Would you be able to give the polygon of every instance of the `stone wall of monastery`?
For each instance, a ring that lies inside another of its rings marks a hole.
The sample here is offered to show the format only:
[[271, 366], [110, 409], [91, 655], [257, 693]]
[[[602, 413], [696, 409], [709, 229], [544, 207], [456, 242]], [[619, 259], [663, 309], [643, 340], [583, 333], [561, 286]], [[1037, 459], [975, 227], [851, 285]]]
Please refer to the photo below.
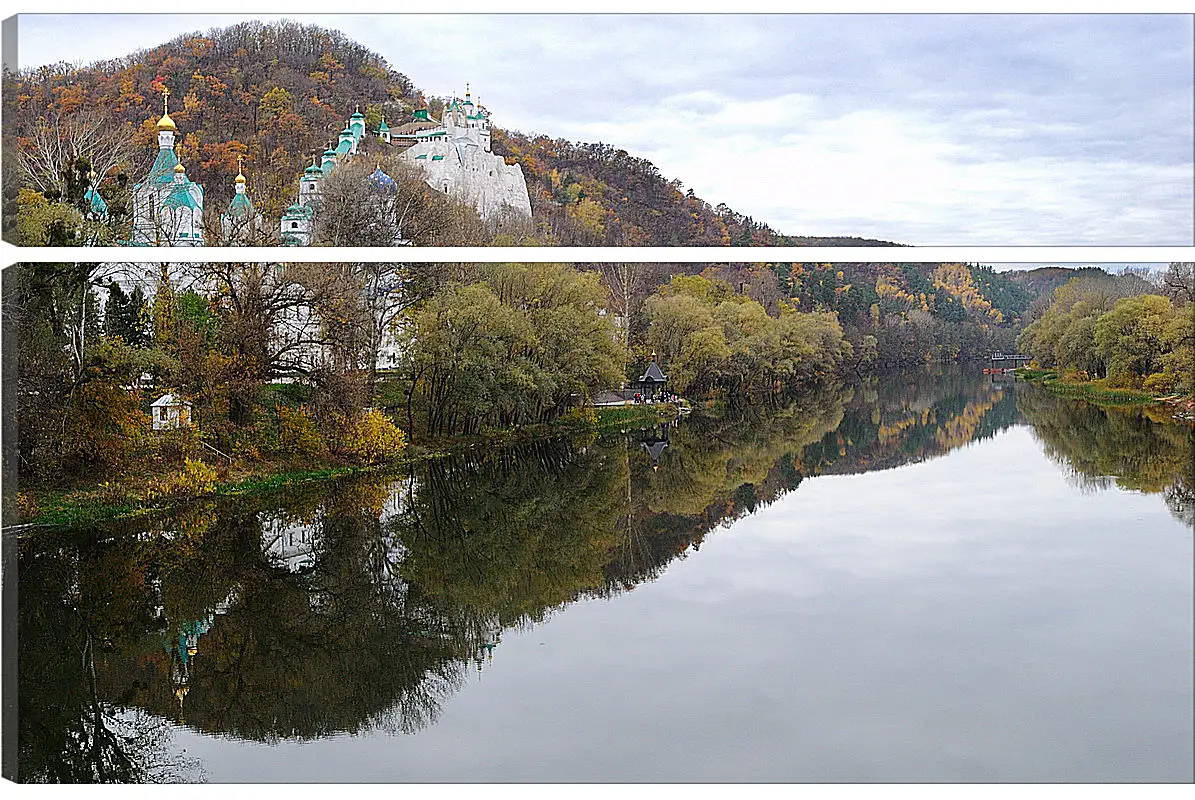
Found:
[[[501, 156], [487, 152], [477, 146], [459, 146], [452, 142], [437, 141], [418, 143], [405, 151], [404, 157], [424, 170], [425, 179], [434, 189], [447, 192], [452, 198], [472, 204], [484, 219], [492, 219], [505, 207], [529, 219], [531, 208], [525, 178], [519, 165], [507, 165]], [[434, 160], [434, 156], [443, 156], [442, 160]]]

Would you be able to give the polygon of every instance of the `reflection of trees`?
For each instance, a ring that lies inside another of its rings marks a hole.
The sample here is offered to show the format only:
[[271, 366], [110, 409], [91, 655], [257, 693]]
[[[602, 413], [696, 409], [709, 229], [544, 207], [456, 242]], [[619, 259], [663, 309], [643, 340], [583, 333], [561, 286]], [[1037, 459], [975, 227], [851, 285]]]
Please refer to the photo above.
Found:
[[[761, 488], [777, 463], [785, 454], [794, 454], [835, 428], [842, 418], [843, 396], [839, 390], [807, 395], [783, 409], [749, 409], [746, 413], [722, 420], [689, 420], [673, 432], [659, 472], [637, 470], [643, 477], [640, 501], [647, 510], [691, 516], [701, 514], [718, 499], [732, 502], [736, 491], [745, 484]], [[752, 499], [740, 498], [754, 507], [774, 499], [756, 493]], [[636, 463], [641, 466], [647, 463], [646, 454], [636, 454]]]
[[862, 380], [845, 410], [843, 421], [819, 442], [805, 449], [800, 466], [806, 474], [849, 474], [891, 468], [940, 456], [971, 442], [987, 438], [1013, 424], [1017, 415], [1014, 393], [981, 377], [956, 368], [931, 372], [877, 376]]
[[[204, 637], [188, 682], [185, 707], [175, 712], [160, 680], [143, 701], [158, 714], [177, 713], [198, 728], [268, 741], [280, 737], [308, 738], [384, 724], [401, 730], [434, 717], [440, 699], [454, 691], [461, 677], [450, 633], [429, 620], [384, 570], [388, 550], [379, 519], [376, 489], [357, 483], [343, 483], [328, 489], [308, 525], [316, 527], [314, 567], [290, 572], [261, 553], [263, 514], [226, 512], [188, 562], [175, 566], [175, 591], [194, 586], [189, 576], [220, 575], [223, 584], [215, 591], [202, 592], [206, 609], [235, 586], [237, 601], [219, 616]], [[167, 602], [167, 617], [197, 619], [194, 606], [173, 615]], [[215, 570], [206, 563], [211, 558], [223, 563]], [[391, 713], [395, 707], [405, 711], [400, 720]]]
[[603, 570], [615, 545], [617, 520], [622, 510], [623, 463], [608, 450], [593, 446], [579, 449], [562, 442], [548, 442], [534, 446], [484, 454], [477, 458], [434, 462], [418, 473], [420, 488], [389, 528], [408, 548], [401, 574], [439, 614], [467, 618], [482, 637], [524, 621], [540, 621], [549, 610], [603, 586]]
[[[1179, 475], [1177, 480], [1163, 491], [1164, 499], [1173, 516], [1190, 529], [1195, 528], [1195, 466], [1189, 466], [1185, 472]], [[1191, 454], [1191, 463], [1195, 465], [1195, 450]]]
[[[193, 505], [179, 510], [149, 531], [123, 525], [80, 540], [43, 538], [22, 554], [21, 704], [22, 773], [46, 780], [145, 780], [170, 777], [163, 759], [154, 755], [173, 719], [204, 731], [262, 740], [314, 737], [375, 727], [410, 732], [431, 723], [444, 700], [458, 690], [471, 661], [493, 650], [504, 628], [541, 619], [553, 608], [604, 586], [603, 568], [613, 550], [626, 466], [605, 450], [550, 443], [480, 458], [438, 461], [408, 479], [345, 482], [294, 492], [280, 508], [261, 511], [262, 499]], [[79, 658], [60, 659], [63, 646], [89, 653], [91, 639], [106, 643], [93, 676], [75, 667]], [[98, 716], [87, 709], [116, 707], [111, 701], [139, 712]], [[58, 568], [54, 580], [34, 568], [48, 559]], [[107, 704], [83, 704], [92, 685]], [[26, 584], [54, 601], [52, 605], [24, 590]]]
[[[37, 552], [23, 542], [19, 556], [20, 610], [18, 617], [18, 779], [24, 782], [154, 782], [201, 779], [196, 764], [173, 751], [169, 724], [127, 704], [124, 698], [103, 697], [98, 673], [103, 667], [107, 648], [126, 644], [129, 625], [108, 626], [99, 614], [88, 613], [124, 596], [118, 586], [109, 599], [87, 598], [78, 579], [81, 570], [93, 565], [69, 546]], [[108, 616], [129, 615], [136, 620], [140, 609], [125, 604]]]
[[21, 556], [21, 757], [23, 773], [45, 780], [153, 780], [180, 776], [165, 738], [173, 722], [250, 739], [309, 738], [373, 728], [409, 732], [429, 724], [471, 668], [495, 650], [504, 631], [533, 624], [579, 597], [613, 594], [650, 579], [699, 544], [706, 533], [756, 511], [820, 472], [853, 472], [926, 458], [1004, 427], [1016, 416], [1011, 397], [974, 379], [869, 383], [807, 395], [786, 408], [747, 409], [720, 419], [689, 418], [670, 430], [656, 471], [635, 433], [594, 442], [548, 442], [431, 461], [396, 479], [376, 477], [288, 489], [287, 495], [205, 502], [177, 509], [161, 520], [23, 541]]
[[747, 409], [721, 420], [690, 419], [672, 431], [658, 471], [652, 471], [647, 455], [632, 442], [628, 454], [635, 491], [629, 494], [629, 531], [606, 570], [612, 586], [624, 587], [655, 578], [670, 561], [699, 546], [704, 534], [769, 504], [798, 486], [804, 478], [821, 474], [847, 474], [890, 468], [942, 455], [957, 447], [991, 436], [1016, 422], [1015, 394], [979, 375], [958, 368], [866, 379], [850, 389], [829, 389], [802, 397], [786, 409]]
[[1081, 401], [1057, 397], [1044, 390], [1026, 387], [1018, 390], [1018, 408], [1033, 427], [1035, 435], [1049, 457], [1070, 470], [1075, 481], [1093, 490], [1105, 488], [1112, 482], [1124, 489], [1163, 494], [1168, 507], [1176, 518], [1189, 524], [1195, 524], [1195, 426], [1153, 418], [1147, 409], [1108, 409]]
[[624, 509], [618, 544], [605, 568], [608, 591], [617, 591], [657, 577], [670, 561], [699, 546], [706, 532], [755, 511], [796, 487], [802, 477], [793, 467], [794, 455], [810, 442], [818, 440], [841, 420], [844, 392], [835, 388], [809, 394], [784, 408], [748, 408], [722, 419], [690, 418], [669, 431], [669, 442], [655, 470], [650, 456], [639, 443], [641, 435], [633, 432], [628, 443], [622, 443], [620, 457], [627, 464]]

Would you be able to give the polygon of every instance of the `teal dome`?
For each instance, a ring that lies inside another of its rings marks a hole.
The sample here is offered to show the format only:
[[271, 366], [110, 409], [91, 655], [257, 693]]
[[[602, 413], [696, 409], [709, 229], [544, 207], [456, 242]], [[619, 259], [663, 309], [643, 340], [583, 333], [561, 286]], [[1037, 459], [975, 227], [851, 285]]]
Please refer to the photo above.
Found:
[[90, 187], [84, 195], [84, 200], [87, 201], [92, 212], [102, 216], [108, 214], [108, 208], [106, 203], [94, 187]]

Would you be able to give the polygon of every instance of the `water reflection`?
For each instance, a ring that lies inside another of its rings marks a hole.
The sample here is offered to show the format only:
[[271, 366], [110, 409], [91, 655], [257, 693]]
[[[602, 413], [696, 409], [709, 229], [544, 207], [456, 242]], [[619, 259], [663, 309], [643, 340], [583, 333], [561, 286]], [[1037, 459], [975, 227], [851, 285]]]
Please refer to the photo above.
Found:
[[1146, 493], [1161, 493], [1172, 515], [1190, 528], [1195, 526], [1195, 425], [1173, 422], [1164, 411], [1155, 409], [1104, 409], [1078, 400], [1059, 398], [1041, 389], [1027, 387], [1018, 394], [1018, 406], [1048, 456], [1067, 470], [1076, 486], [1096, 492], [1113, 486]]
[[674, 561], [699, 548], [705, 535], [779, 499], [813, 475], [865, 472], [933, 458], [1011, 426], [1024, 414], [1052, 453], [1082, 475], [1111, 474], [1131, 488], [1163, 492], [1176, 514], [1191, 514], [1190, 431], [1139, 417], [1123, 417], [958, 372], [873, 380], [825, 389], [784, 408], [755, 409], [718, 419], [701, 417], [598, 441], [554, 441], [517, 449], [477, 451], [423, 465], [407, 474], [291, 489], [285, 495], [196, 503], [159, 520], [40, 535], [19, 542], [20, 779], [52, 781], [199, 780], [203, 772], [172, 748], [171, 726], [265, 742], [376, 730], [410, 733], [430, 725], [468, 676], [501, 657], [502, 633], [533, 625], [577, 599], [614, 595], [656, 577]]

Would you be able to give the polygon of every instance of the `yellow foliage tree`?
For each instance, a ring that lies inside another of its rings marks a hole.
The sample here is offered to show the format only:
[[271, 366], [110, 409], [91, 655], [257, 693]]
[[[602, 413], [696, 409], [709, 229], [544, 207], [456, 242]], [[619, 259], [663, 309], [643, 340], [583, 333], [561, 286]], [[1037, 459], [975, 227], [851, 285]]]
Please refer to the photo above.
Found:
[[350, 425], [342, 442], [342, 448], [348, 454], [372, 464], [391, 459], [398, 455], [406, 447], [406, 435], [382, 411], [371, 409], [357, 416]]

